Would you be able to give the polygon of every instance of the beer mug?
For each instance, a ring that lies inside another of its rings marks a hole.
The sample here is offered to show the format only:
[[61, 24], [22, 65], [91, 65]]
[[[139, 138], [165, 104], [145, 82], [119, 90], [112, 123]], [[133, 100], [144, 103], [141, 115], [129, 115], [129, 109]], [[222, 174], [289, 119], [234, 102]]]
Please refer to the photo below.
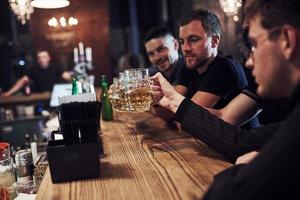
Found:
[[126, 70], [125, 72], [125, 100], [127, 104], [129, 113], [130, 112], [141, 112], [148, 111], [150, 108], [152, 102], [151, 93], [151, 81], [149, 77], [149, 73], [148, 69], [144, 69], [140, 68], [140, 69], [129, 70], [126, 74]]
[[125, 101], [125, 97], [124, 86], [122, 83], [123, 79], [121, 74], [119, 78], [114, 78], [113, 80], [113, 84], [111, 88], [112, 91], [111, 98], [112, 105], [114, 110], [124, 112], [122, 111], [127, 111], [127, 105]]

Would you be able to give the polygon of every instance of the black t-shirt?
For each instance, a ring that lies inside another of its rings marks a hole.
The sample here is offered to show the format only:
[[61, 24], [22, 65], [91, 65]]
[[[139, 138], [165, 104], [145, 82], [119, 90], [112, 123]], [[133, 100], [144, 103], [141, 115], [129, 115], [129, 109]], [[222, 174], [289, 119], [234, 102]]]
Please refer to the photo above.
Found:
[[[170, 72], [168, 72], [168, 75], [162, 72], [161, 72], [163, 76], [173, 85], [177, 85], [179, 80], [180, 74], [182, 70], [182, 68], [185, 68], [184, 61], [183, 57], [181, 56], [180, 56], [178, 61], [171, 66]], [[152, 66], [148, 68], [150, 76], [152, 76], [156, 74], [158, 72], [160, 72], [160, 71], [156, 66]]]
[[33, 83], [32, 86], [33, 84], [32, 90], [36, 92], [51, 91], [54, 84], [60, 82], [62, 82], [62, 78], [61, 78], [63, 71], [62, 69], [55, 65], [51, 64], [50, 65], [48, 68], [44, 69], [42, 69], [37, 66], [36, 66], [29, 68], [26, 74], [30, 79]]
[[242, 66], [236, 62], [232, 58], [226, 57], [216, 56], [213, 61], [209, 65], [207, 70], [202, 74], [200, 74], [195, 70], [188, 69], [187, 67], [182, 68], [181, 74], [178, 81], [178, 85], [184, 85], [188, 90], [187, 97], [190, 98], [198, 91], [202, 91], [214, 94], [221, 97], [221, 98], [213, 108], [218, 109], [222, 108], [225, 106], [246, 87], [248, 83]]

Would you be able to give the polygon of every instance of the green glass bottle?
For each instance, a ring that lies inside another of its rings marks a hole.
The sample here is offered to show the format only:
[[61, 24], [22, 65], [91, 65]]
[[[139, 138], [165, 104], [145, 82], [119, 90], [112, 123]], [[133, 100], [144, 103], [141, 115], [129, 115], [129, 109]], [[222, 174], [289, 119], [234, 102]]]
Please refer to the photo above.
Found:
[[101, 95], [102, 107], [102, 119], [105, 121], [109, 121], [113, 120], [113, 114], [112, 105], [109, 99], [108, 90], [108, 82], [106, 76], [107, 75], [101, 75], [101, 87], [102, 91]]
[[72, 80], [72, 95], [74, 95], [78, 94], [77, 81], [76, 77], [73, 77]]

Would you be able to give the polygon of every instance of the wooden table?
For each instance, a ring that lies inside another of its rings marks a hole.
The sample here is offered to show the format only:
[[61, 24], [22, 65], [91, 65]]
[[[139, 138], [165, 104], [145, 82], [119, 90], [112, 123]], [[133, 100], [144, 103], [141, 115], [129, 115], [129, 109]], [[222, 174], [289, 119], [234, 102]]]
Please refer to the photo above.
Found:
[[127, 113], [119, 114], [115, 117], [115, 120], [110, 122], [102, 122], [104, 150], [106, 155], [101, 161], [101, 178], [57, 184], [52, 184], [49, 171], [47, 171], [36, 198], [41, 200], [54, 199], [64, 199], [62, 200], [75, 199], [89, 200], [96, 199], [122, 199], [126, 200], [137, 199], [151, 199], [156, 200], [161, 199], [165, 200], [170, 199], [197, 199], [201, 197], [211, 182], [215, 174], [231, 165], [206, 145], [183, 131], [172, 130], [159, 118], [149, 113], [129, 114]]
[[1, 97], [0, 100], [0, 105], [5, 104], [10, 104], [25, 103], [29, 103], [37, 101], [49, 101], [51, 97], [51, 92], [42, 92], [40, 93], [33, 93], [27, 96], [15, 96]]

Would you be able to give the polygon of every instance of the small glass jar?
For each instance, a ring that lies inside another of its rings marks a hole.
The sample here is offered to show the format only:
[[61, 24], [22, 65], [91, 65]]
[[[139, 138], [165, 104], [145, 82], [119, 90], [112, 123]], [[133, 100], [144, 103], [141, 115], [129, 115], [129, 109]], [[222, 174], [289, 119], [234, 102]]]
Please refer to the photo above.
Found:
[[30, 149], [26, 149], [16, 152], [15, 157], [16, 166], [17, 178], [17, 182], [20, 183], [25, 183], [33, 180], [32, 176], [33, 174], [33, 167], [34, 167], [33, 163], [32, 154]]
[[0, 196], [7, 196], [11, 197], [8, 199], [13, 199], [16, 197], [15, 186], [14, 188], [15, 178], [15, 172], [13, 164], [13, 159], [9, 157], [10, 158], [1, 159], [0, 162], [0, 192], [3, 194], [0, 194]]

